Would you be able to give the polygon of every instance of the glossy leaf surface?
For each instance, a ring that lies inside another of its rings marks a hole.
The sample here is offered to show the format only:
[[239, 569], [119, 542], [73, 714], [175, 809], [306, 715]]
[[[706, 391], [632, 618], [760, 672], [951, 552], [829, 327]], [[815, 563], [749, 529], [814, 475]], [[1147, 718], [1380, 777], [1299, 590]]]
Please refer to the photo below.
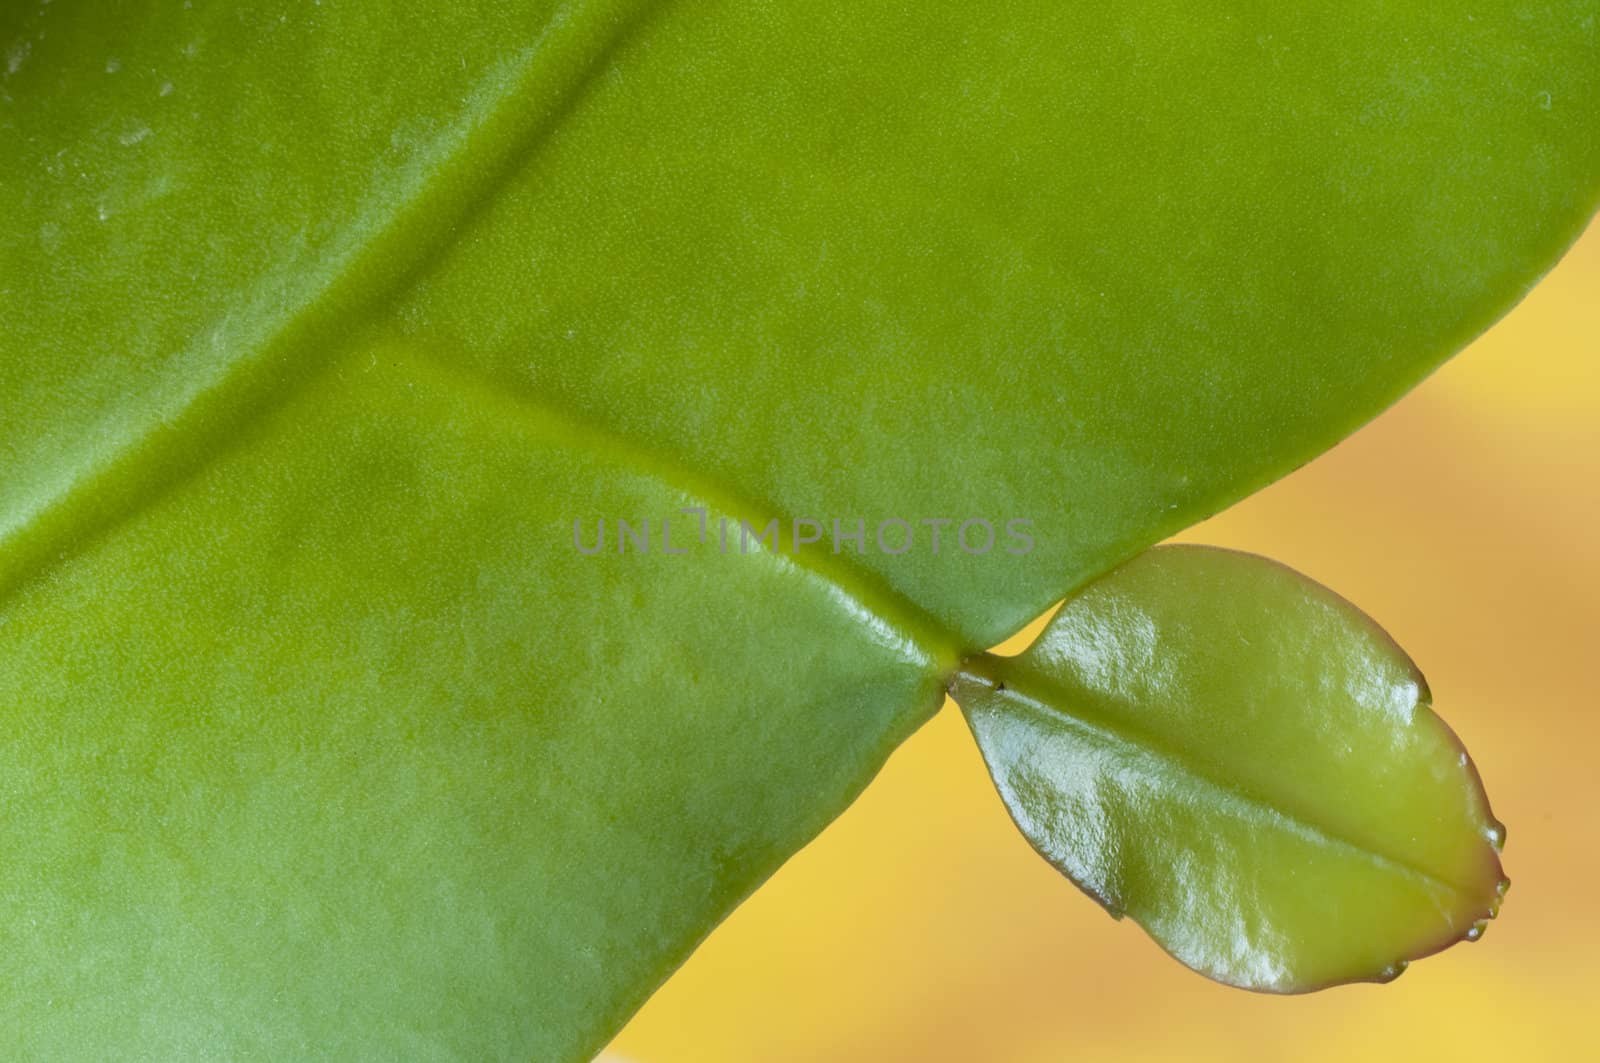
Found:
[[1218, 980], [1258, 990], [1299, 991], [1351, 980], [1387, 980], [1413, 959], [1477, 934], [1498, 908], [1506, 884], [1497, 855], [1505, 831], [1491, 814], [1476, 772], [1456, 737], [1433, 712], [1425, 681], [1408, 657], [1365, 615], [1318, 584], [1257, 556], [1184, 545], [1153, 549], [1069, 599], [1036, 642], [1016, 658], [985, 657], [965, 667], [953, 685], [1008, 810], [1038, 851], [1117, 916], [1130, 915], [1180, 961]]
[[[1579, 229], [1600, 193], [1593, 0], [1481, 11], [1460, 5], [995, 5], [539, 3], [97, 4], [59, 0], [0, 10], [0, 681], [8, 852], [0, 889], [31, 915], [4, 927], [1, 1019], [45, 1059], [133, 1043], [158, 1056], [235, 1054], [573, 1057], [596, 1043], [748, 889], [835, 813], [934, 701], [942, 674], [1119, 560], [1305, 460], [1382, 407], [1516, 299]], [[1036, 550], [862, 552], [583, 558], [571, 546], [573, 519], [662, 519], [687, 499], [749, 518], [1032, 520]]]

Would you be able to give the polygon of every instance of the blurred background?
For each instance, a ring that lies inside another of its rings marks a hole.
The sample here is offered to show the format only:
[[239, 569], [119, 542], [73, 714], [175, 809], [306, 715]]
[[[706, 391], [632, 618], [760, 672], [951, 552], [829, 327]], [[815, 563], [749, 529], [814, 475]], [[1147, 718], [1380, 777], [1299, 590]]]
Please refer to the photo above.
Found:
[[1217, 987], [1169, 960], [1132, 922], [1115, 922], [1038, 858], [1008, 820], [953, 704], [904, 745], [860, 800], [729, 919], [623, 1031], [610, 1052], [633, 1063], [708, 1063], [1134, 1060], [1339, 1060], [1413, 1054], [1464, 1061], [1600, 1059], [1600, 646], [1600, 225], [1595, 226], [1517, 310], [1387, 413], [1317, 461], [1180, 538], [1259, 551], [1330, 585], [1376, 617], [1423, 667], [1439, 710], [1475, 755], [1497, 814], [1510, 828], [1504, 859], [1513, 884], [1503, 911], [1481, 939], [1419, 962], [1391, 986], [1356, 985], [1288, 999]]

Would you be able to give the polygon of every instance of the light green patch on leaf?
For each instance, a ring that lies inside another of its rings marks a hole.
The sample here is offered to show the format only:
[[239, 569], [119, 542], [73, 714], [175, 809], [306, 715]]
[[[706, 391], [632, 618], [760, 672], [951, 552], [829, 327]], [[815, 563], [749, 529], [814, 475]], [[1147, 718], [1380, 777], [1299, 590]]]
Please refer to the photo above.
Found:
[[722, 914], [846, 805], [897, 743], [942, 701], [938, 662], [832, 583], [770, 553], [685, 558], [612, 552], [572, 560], [570, 511], [707, 505], [690, 481], [670, 482], [621, 460], [607, 442], [386, 351], [333, 371], [314, 393], [265, 418], [229, 453], [9, 604], [3, 619], [6, 721], [0, 764], [5, 790], [0, 1032], [21, 1058], [271, 1059], [559, 1059], [591, 1053]]

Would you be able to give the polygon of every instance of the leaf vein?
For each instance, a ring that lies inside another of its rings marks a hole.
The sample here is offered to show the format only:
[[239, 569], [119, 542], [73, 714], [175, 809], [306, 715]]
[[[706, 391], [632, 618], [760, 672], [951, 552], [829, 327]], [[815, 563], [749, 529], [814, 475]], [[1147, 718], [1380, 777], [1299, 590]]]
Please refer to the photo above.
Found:
[[[1085, 732], [1100, 740], [1166, 763], [1202, 790], [1208, 790], [1252, 813], [1329, 847], [1352, 853], [1381, 867], [1392, 870], [1465, 898], [1476, 892], [1402, 858], [1377, 849], [1308, 818], [1302, 814], [1255, 795], [1234, 784], [1217, 778], [1183, 751], [1139, 729], [1073, 714], [1015, 684], [1015, 676], [1009, 674], [999, 695], [1022, 704], [1035, 713]], [[966, 677], [992, 687], [994, 680], [969, 670]], [[1070, 700], [1067, 692], [1052, 687], [1052, 693], [1063, 699]]]

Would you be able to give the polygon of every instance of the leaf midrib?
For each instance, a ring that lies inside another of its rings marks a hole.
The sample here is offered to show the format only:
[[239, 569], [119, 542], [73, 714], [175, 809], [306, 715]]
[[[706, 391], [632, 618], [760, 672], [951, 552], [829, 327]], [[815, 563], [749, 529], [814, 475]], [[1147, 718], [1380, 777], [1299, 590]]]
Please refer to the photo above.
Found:
[[[1412, 877], [1464, 899], [1476, 898], [1478, 890], [1455, 882], [1399, 856], [1381, 850], [1310, 819], [1300, 813], [1216, 777], [1190, 754], [1142, 729], [1092, 713], [1069, 712], [1036, 691], [1035, 677], [1029, 676], [1019, 684], [1017, 672], [1009, 669], [1003, 679], [989, 673], [999, 658], [988, 658], [963, 665], [961, 678], [987, 688], [989, 695], [1017, 702], [1050, 721], [1076, 727], [1117, 746], [1153, 756], [1174, 769], [1200, 789], [1210, 791], [1309, 836], [1334, 849], [1353, 853], [1383, 868]], [[1037, 682], [1058, 700], [1079, 701], [1088, 699], [1041, 679]]]
[[[381, 356], [434, 387], [463, 396], [477, 409], [528, 426], [539, 435], [586, 454], [596, 455], [633, 474], [662, 485], [702, 505], [711, 516], [722, 515], [760, 530], [776, 518], [781, 526], [792, 516], [740, 494], [731, 485], [696, 472], [689, 466], [604, 429], [503, 380], [447, 360], [411, 344], [401, 348], [390, 345]], [[848, 562], [847, 555], [815, 550], [771, 550], [761, 547], [737, 555], [762, 559], [820, 582], [835, 601], [890, 649], [918, 663], [944, 681], [957, 669], [962, 652], [955, 634], [865, 567]]]

